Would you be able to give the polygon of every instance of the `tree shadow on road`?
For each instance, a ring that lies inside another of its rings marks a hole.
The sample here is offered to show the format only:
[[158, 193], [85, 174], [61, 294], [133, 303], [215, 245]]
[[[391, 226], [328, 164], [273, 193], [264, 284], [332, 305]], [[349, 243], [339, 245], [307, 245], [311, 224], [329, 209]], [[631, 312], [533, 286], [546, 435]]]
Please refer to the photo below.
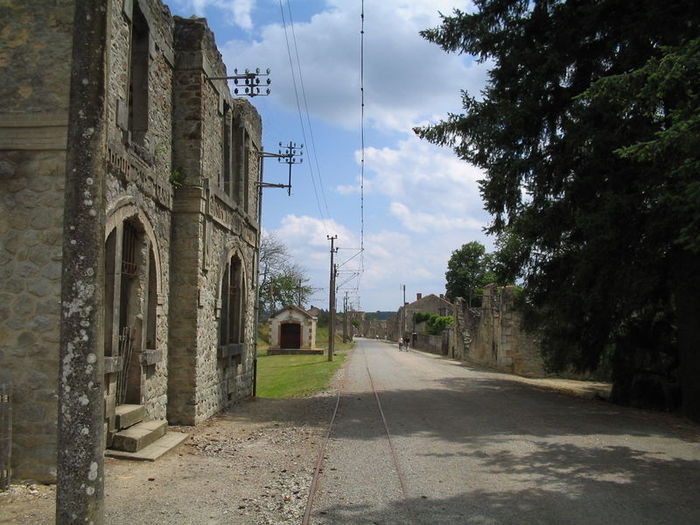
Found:
[[[324, 509], [317, 523], [365, 524], [370, 523], [393, 524], [413, 522], [417, 524], [485, 524], [564, 523], [603, 524], [700, 523], [700, 514], [695, 487], [700, 486], [700, 462], [696, 460], [668, 460], [641, 453], [628, 447], [583, 448], [572, 445], [552, 445], [548, 443], [538, 443], [535, 452], [518, 455], [506, 450], [493, 453], [472, 452], [472, 470], [459, 480], [445, 480], [441, 487], [446, 495], [438, 498], [415, 495], [407, 500], [393, 502], [380, 508], [363, 505], [343, 504]], [[406, 521], [405, 513], [412, 515], [414, 519]], [[478, 476], [479, 486], [471, 481]]]

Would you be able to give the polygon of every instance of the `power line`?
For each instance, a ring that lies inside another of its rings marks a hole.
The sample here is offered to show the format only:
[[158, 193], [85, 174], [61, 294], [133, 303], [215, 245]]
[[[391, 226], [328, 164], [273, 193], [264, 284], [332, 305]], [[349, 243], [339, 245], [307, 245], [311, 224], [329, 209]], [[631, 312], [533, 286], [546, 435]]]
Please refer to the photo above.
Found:
[[[364, 80], [364, 23], [365, 19], [364, 8], [364, 0], [362, 0], [361, 5], [360, 58], [360, 81], [361, 103], [361, 156], [360, 187], [361, 228], [360, 237], [360, 273], [364, 272], [364, 179], [365, 157], [365, 121]], [[358, 290], [359, 286], [360, 277], [358, 277]]]
[[[304, 141], [308, 143], [306, 137], [306, 130], [303, 119], [299, 93], [293, 59], [291, 50], [282, 0], [279, 0], [280, 9], [285, 37], [288, 57], [292, 77], [295, 96], [299, 118], [302, 134]], [[321, 218], [325, 225], [327, 216], [323, 211], [316, 182], [311, 164], [309, 162], [309, 168], [317, 206]], [[312, 139], [312, 148], [314, 156], [316, 156], [316, 149]], [[301, 80], [302, 75], [300, 65], [297, 71]], [[296, 52], [298, 65], [299, 63], [298, 48]], [[308, 105], [307, 107], [307, 119], [308, 117]], [[329, 210], [326, 203], [326, 211]], [[318, 165], [317, 158], [315, 163]], [[325, 228], [328, 229], [327, 223]], [[323, 198], [325, 200], [325, 194]]]
[[361, 116], [361, 182], [360, 186], [361, 194], [361, 251], [364, 251], [364, 177], [365, 155], [365, 119], [364, 110], [365, 106], [364, 97], [364, 21], [365, 17], [364, 12], [364, 0], [362, 0], [361, 6], [361, 13], [360, 66]]
[[308, 128], [311, 140], [312, 152], [316, 166], [316, 171], [319, 182], [319, 186], [321, 191], [321, 195], [327, 216], [331, 216], [330, 215], [325, 194], [325, 190], [317, 155], [313, 130], [310, 119], [310, 114], [308, 104], [308, 100], [306, 95], [297, 43], [291, 9], [289, 0], [287, 0], [287, 5], [291, 30], [292, 34], [299, 76], [300, 84]]

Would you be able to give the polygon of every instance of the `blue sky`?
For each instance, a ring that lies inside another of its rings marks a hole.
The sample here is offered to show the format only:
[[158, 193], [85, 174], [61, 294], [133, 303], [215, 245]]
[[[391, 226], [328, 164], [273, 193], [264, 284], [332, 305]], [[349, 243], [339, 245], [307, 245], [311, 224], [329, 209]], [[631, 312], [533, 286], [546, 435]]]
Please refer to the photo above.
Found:
[[[486, 80], [486, 66], [461, 55], [449, 55], [420, 37], [419, 30], [439, 25], [439, 11], [449, 15], [454, 7], [466, 10], [470, 3], [456, 0], [366, 0], [364, 8], [364, 91], [365, 95], [364, 246], [362, 257], [355, 256], [361, 244], [360, 179], [361, 169], [360, 0], [167, 0], [173, 14], [188, 17], [194, 14], [207, 18], [228, 69], [271, 68], [271, 96], [250, 99], [262, 116], [264, 151], [277, 152], [279, 142], [305, 143], [303, 164], [294, 167], [292, 196], [279, 189], [266, 189], [263, 198], [263, 228], [286, 244], [296, 263], [305, 269], [315, 290], [311, 303], [327, 308], [330, 246], [326, 235], [337, 235], [338, 261], [342, 265], [340, 296], [347, 290], [353, 307], [368, 311], [397, 309], [401, 303], [403, 283], [409, 300], [415, 299], [415, 293], [443, 293], [446, 265], [452, 250], [476, 239], [492, 250], [492, 242], [482, 232], [489, 219], [483, 208], [477, 184], [481, 171], [457, 159], [450, 149], [439, 148], [417, 138], [411, 130], [416, 125], [437, 121], [449, 112], [460, 112], [460, 89], [477, 94]], [[273, 159], [265, 160], [265, 181], [286, 182], [287, 168]], [[289, 56], [291, 52], [301, 113], [300, 117]]]

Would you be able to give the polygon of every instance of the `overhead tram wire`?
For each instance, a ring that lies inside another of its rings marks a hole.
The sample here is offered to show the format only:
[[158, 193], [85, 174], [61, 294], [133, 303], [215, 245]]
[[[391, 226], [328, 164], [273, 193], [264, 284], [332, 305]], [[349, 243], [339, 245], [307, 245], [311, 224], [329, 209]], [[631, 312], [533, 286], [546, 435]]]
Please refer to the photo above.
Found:
[[305, 90], [305, 85], [303, 79], [301, 64], [299, 54], [290, 4], [290, 0], [287, 0], [287, 6], [294, 47], [301, 90], [310, 138], [310, 143], [316, 167], [316, 171], [319, 182], [319, 186], [321, 191], [321, 195], [327, 216], [330, 216], [325, 193], [325, 189], [318, 159], [313, 130], [310, 119], [310, 114], [308, 105], [308, 101]]
[[360, 66], [361, 116], [361, 181], [360, 185], [361, 201], [361, 252], [364, 252], [364, 177], [365, 155], [365, 118], [364, 111], [365, 107], [364, 96], [364, 21], [365, 17], [364, 12], [364, 0], [362, 0], [361, 7], [361, 13]]
[[[306, 139], [306, 134], [304, 122], [297, 85], [296, 73], [295, 73], [291, 50], [282, 0], [278, 0], [280, 8], [289, 61], [298, 113], [303, 138], [305, 143], [308, 143]], [[324, 214], [319, 196], [318, 190], [311, 163], [309, 163], [310, 174], [318, 210], [321, 218], [328, 231], [328, 226], [326, 222], [328, 217]], [[315, 145], [312, 144], [314, 151], [315, 155]], [[299, 74], [301, 77], [301, 69], [299, 69]]]
[[[361, 229], [360, 236], [361, 240], [360, 253], [360, 274], [364, 273], [364, 179], [365, 157], [365, 112], [364, 89], [364, 23], [365, 19], [364, 6], [364, 0], [361, 0], [361, 7], [360, 55], [360, 81], [361, 103], [361, 152], [360, 187]], [[360, 278], [362, 277], [358, 277], [358, 292], [359, 294]]]

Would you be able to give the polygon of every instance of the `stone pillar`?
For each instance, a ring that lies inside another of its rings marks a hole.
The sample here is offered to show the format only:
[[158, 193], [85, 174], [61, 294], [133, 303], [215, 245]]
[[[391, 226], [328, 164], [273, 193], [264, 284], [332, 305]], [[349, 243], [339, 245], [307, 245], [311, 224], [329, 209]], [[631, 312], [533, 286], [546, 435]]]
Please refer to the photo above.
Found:
[[65, 191], [59, 385], [56, 520], [57, 524], [80, 523], [103, 524], [104, 510], [103, 411], [104, 329], [103, 324], [104, 260], [105, 96], [105, 64], [107, 3], [100, 0], [83, 0], [76, 3], [74, 23]]

